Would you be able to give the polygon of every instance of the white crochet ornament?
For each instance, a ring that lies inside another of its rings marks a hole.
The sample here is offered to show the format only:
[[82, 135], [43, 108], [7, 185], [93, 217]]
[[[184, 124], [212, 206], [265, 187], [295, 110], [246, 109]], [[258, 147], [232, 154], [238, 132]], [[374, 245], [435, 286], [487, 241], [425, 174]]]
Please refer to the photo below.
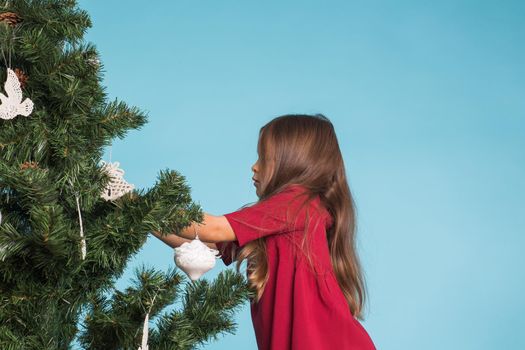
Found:
[[4, 86], [5, 91], [7, 95], [0, 93], [0, 119], [8, 120], [12, 119], [18, 115], [29, 116], [33, 110], [33, 103], [28, 97], [22, 102], [22, 91], [20, 86], [20, 82], [14, 71], [7, 67], [7, 79]]
[[106, 200], [114, 200], [120, 197], [134, 189], [134, 185], [128, 183], [123, 179], [124, 171], [119, 168], [120, 162], [108, 163], [102, 160], [102, 169], [108, 173], [110, 177], [110, 181], [100, 196]]
[[174, 249], [174, 259], [177, 266], [186, 273], [187, 276], [193, 281], [197, 280], [204, 274], [215, 266], [219, 251], [215, 249], [210, 248], [201, 241], [199, 239], [197, 233], [195, 239], [190, 242], [186, 242]]

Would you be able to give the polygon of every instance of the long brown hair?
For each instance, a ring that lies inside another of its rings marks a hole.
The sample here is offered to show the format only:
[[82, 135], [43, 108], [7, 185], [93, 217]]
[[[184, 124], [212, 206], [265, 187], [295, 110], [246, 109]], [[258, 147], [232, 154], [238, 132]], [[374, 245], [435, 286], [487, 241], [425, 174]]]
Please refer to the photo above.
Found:
[[[362, 320], [363, 316], [362, 312], [366, 296], [366, 287], [363, 273], [356, 248], [356, 215], [355, 204], [349, 188], [342, 156], [334, 128], [330, 120], [322, 114], [309, 115], [297, 114], [277, 116], [260, 129], [257, 147], [259, 167], [258, 176], [259, 184], [259, 202], [264, 200], [281, 191], [289, 184], [299, 184], [306, 189], [306, 203], [318, 194], [322, 205], [332, 217], [332, 224], [327, 230], [327, 238], [332, 266], [339, 285], [347, 301], [352, 315]], [[236, 253], [237, 271], [245, 258], [248, 262], [248, 278], [250, 286], [256, 290], [255, 303], [260, 300], [268, 278], [268, 268], [265, 238], [260, 238], [248, 243]]]

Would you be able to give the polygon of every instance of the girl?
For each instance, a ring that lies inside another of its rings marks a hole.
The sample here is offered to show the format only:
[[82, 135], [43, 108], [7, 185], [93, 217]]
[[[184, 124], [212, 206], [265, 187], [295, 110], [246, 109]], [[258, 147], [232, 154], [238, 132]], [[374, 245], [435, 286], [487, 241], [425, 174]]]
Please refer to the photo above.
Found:
[[247, 275], [250, 286], [257, 292], [250, 306], [258, 348], [262, 350], [329, 350], [335, 349], [372, 350], [377, 348], [357, 318], [362, 319], [363, 306], [365, 299], [365, 284], [355, 245], [355, 214], [354, 203], [347, 181], [343, 160], [332, 123], [322, 114], [312, 115], [286, 115], [275, 118], [261, 128], [257, 148], [259, 159], [252, 167], [254, 183], [259, 200], [253, 206], [245, 206], [236, 211], [219, 216], [204, 213], [203, 223], [195, 222], [181, 231], [164, 236], [156, 231], [154, 235], [172, 247], [176, 247], [198, 235], [207, 245], [220, 251], [222, 260], [229, 266], [235, 259], [238, 272], [243, 259], [247, 260]]

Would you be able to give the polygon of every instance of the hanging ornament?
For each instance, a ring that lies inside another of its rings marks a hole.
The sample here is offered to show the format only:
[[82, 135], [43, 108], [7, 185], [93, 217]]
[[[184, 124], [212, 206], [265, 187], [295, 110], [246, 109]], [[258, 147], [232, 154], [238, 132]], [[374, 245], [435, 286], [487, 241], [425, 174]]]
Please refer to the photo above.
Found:
[[80, 230], [81, 244], [81, 250], [82, 256], [81, 254], [82, 260], [85, 260], [87, 248], [86, 247], [86, 243], [83, 231], [83, 226], [81, 213], [80, 208], [79, 197], [77, 193], [75, 196], [76, 199], [77, 209], [79, 217]]
[[[80, 203], [79, 195], [78, 191], [74, 191], [76, 203], [77, 210], [79, 218], [80, 233], [81, 243], [81, 256], [82, 260], [85, 260], [87, 248], [86, 247], [86, 241], [84, 235], [83, 227], [83, 223], [81, 214]], [[69, 178], [69, 182], [72, 189], [74, 188], [73, 181]]]
[[197, 280], [204, 274], [215, 266], [219, 251], [209, 247], [201, 241], [199, 239], [197, 232], [196, 233], [195, 239], [190, 242], [186, 242], [174, 249], [174, 259], [177, 266], [193, 281]]
[[22, 103], [22, 90], [20, 87], [20, 82], [13, 69], [7, 68], [7, 79], [4, 86], [5, 91], [7, 95], [0, 93], [0, 119], [12, 119], [18, 115], [23, 115], [25, 118], [33, 112], [33, 102], [28, 97]]
[[143, 327], [142, 339], [141, 346], [139, 346], [138, 350], [149, 350], [148, 341], [149, 321], [149, 315], [153, 306], [155, 299], [158, 294], [158, 291], [153, 298], [153, 299], [147, 313], [146, 314]]
[[106, 200], [113, 200], [117, 199], [134, 189], [134, 185], [128, 183], [123, 179], [124, 171], [119, 168], [120, 162], [108, 163], [102, 160], [102, 170], [108, 173], [110, 177], [110, 181], [100, 196]]
[[7, 95], [0, 93], [0, 119], [4, 119], [7, 120], [12, 119], [18, 115], [29, 116], [33, 110], [33, 102], [27, 97], [22, 103], [22, 92], [18, 78], [15, 72], [9, 68], [7, 68], [7, 79], [4, 86], [5, 91]]
[[139, 346], [138, 350], [149, 350], [148, 341], [149, 320], [149, 312], [148, 312], [145, 317], [143, 328], [143, 332], [141, 346]]
[[12, 119], [18, 115], [23, 115], [25, 118], [33, 112], [33, 102], [28, 97], [22, 103], [22, 90], [20, 87], [20, 82], [13, 69], [7, 68], [7, 79], [4, 86], [5, 91], [7, 95], [0, 93], [0, 119]]

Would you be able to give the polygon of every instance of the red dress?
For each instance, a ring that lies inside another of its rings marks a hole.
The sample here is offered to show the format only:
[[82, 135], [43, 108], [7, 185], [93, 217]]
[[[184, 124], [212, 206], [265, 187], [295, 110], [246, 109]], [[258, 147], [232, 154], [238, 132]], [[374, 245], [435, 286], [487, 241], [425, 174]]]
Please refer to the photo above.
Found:
[[[321, 204], [319, 195], [307, 206], [300, 208], [301, 198], [294, 200], [294, 196], [305, 190], [302, 185], [292, 184], [279, 193], [254, 205], [224, 215], [230, 224], [238, 240], [227, 242], [218, 242], [217, 246], [225, 265], [230, 265], [236, 249], [257, 238], [264, 236], [266, 241], [269, 277], [260, 301], [250, 305], [253, 324], [259, 350], [376, 350], [375, 345], [363, 326], [352, 315], [334, 274], [330, 259], [326, 235], [326, 229], [332, 224], [332, 217]], [[305, 217], [309, 214], [308, 229], [310, 250], [318, 278], [309, 267], [305, 257], [297, 246], [305, 233]], [[290, 209], [290, 217], [297, 215], [296, 220], [288, 221], [286, 216], [287, 205]]]

